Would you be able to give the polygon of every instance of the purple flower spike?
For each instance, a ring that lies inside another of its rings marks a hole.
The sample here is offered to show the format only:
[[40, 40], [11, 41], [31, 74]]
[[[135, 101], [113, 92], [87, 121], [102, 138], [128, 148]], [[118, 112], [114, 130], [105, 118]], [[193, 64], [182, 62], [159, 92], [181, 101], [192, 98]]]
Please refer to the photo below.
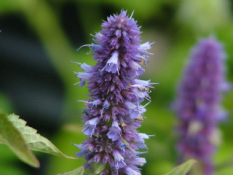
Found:
[[214, 168], [212, 160], [212, 157], [215, 151], [217, 144], [216, 140], [219, 140], [218, 128], [217, 127], [219, 121], [224, 119], [225, 113], [220, 109], [221, 93], [229, 87], [229, 84], [226, 82], [225, 77], [224, 61], [225, 55], [221, 44], [214, 38], [211, 37], [206, 39], [202, 39], [193, 50], [191, 54], [191, 59], [185, 71], [183, 79], [178, 90], [178, 98], [176, 102], [176, 109], [177, 117], [180, 121], [178, 129], [180, 137], [177, 145], [181, 156], [182, 160], [192, 157], [200, 161], [203, 168], [203, 174], [208, 175], [213, 175]]
[[[88, 136], [87, 140], [80, 145], [76, 145], [82, 150], [76, 156], [84, 156], [87, 161], [84, 167], [92, 171], [92, 164], [95, 163], [106, 165], [104, 170], [99, 174], [104, 175], [142, 175], [138, 166], [142, 166], [146, 163], [145, 159], [140, 157], [139, 148], [147, 148], [144, 139], [149, 139], [148, 135], [136, 132], [143, 120], [143, 114], [146, 110], [145, 107], [150, 101], [149, 90], [153, 83], [152, 82], [138, 79], [140, 75], [144, 73], [144, 69], [140, 65], [147, 63], [149, 58], [148, 55], [152, 43], [147, 42], [141, 45], [139, 36], [140, 32], [136, 22], [132, 17], [128, 17], [126, 11], [122, 11], [119, 15], [110, 16], [102, 25], [102, 30], [96, 34], [94, 40], [96, 44], [88, 44], [81, 47], [88, 46], [94, 54], [94, 59], [98, 63], [94, 66], [90, 66], [84, 63], [80, 65], [84, 72], [80, 73], [74, 72], [80, 80], [80, 86], [83, 86], [87, 80], [91, 99], [86, 101], [78, 100], [85, 103], [87, 107], [83, 112], [84, 113], [83, 120], [85, 124], [83, 131]], [[145, 99], [149, 101], [146, 105], [140, 105]]]

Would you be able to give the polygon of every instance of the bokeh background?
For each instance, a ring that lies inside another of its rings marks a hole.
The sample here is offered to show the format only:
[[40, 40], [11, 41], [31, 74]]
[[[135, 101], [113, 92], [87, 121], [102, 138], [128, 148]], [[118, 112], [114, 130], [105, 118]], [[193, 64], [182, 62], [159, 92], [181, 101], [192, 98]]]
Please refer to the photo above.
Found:
[[[88, 54], [89, 48], [83, 48], [77, 53], [76, 49], [85, 44], [93, 43], [91, 35], [100, 30], [102, 21], [112, 14], [118, 13], [123, 9], [128, 11], [129, 15], [134, 11], [133, 17], [138, 21], [138, 25], [142, 26], [141, 31], [143, 32], [141, 36], [142, 42], [150, 41], [155, 43], [150, 51], [155, 54], [150, 57], [150, 63], [145, 67], [146, 72], [141, 79], [149, 79], [153, 82], [160, 83], [151, 92], [152, 103], [148, 107], [145, 115], [147, 119], [143, 121], [143, 125], [140, 131], [155, 136], [146, 141], [150, 152], [145, 155], [147, 163], [142, 169], [143, 175], [157, 175], [165, 173], [172, 169], [177, 164], [177, 154], [175, 145], [177, 138], [174, 128], [177, 122], [171, 107], [176, 94], [177, 84], [182, 76], [183, 69], [188, 59], [191, 47], [201, 38], [213, 35], [222, 42], [227, 53], [226, 70], [228, 81], [233, 82], [233, 2], [229, 0], [121, 0], [114, 1], [102, 0], [0, 0], [0, 108], [5, 112], [18, 114], [40, 133], [52, 140], [55, 145], [65, 153], [72, 156], [79, 150], [71, 143], [80, 143], [86, 139], [82, 131], [82, 125], [81, 118], [84, 105], [75, 100], [87, 100], [88, 88], [84, 87], [73, 86], [78, 80], [71, 71], [81, 71], [77, 64], [72, 64], [71, 61], [82, 62], [93, 65], [92, 54]], [[37, 169], [32, 168], [20, 162], [16, 156], [4, 145], [0, 145], [0, 175], [54, 175], [61, 172], [69, 171], [83, 164], [84, 159], [72, 160], [35, 153], [41, 162], [41, 168]], [[233, 89], [223, 96], [223, 105], [229, 115], [227, 120], [220, 124], [222, 140], [213, 159], [216, 164], [216, 175], [233, 175], [233, 141], [232, 137], [233, 127]]]

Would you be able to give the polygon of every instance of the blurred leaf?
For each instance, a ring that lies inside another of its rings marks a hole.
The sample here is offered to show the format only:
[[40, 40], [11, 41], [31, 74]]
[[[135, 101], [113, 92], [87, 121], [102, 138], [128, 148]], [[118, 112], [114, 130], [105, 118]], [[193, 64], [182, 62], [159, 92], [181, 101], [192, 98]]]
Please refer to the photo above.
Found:
[[[223, 171], [227, 169], [232, 168], [233, 164], [232, 148], [232, 147], [231, 145], [231, 150], [230, 150], [225, 147], [224, 148], [225, 154], [229, 155], [228, 156], [228, 158], [224, 161], [215, 166], [216, 171]], [[220, 150], [218, 154], [221, 154], [223, 152], [224, 155], [224, 152]], [[218, 160], [220, 159], [219, 157]]]
[[156, 14], [159, 10], [161, 6], [163, 3], [163, 1], [146, 0], [142, 0], [138, 1], [132, 0], [124, 1], [126, 0], [119, 0], [117, 1], [104, 1], [107, 3], [112, 3], [112, 4], [121, 8], [123, 7], [127, 9], [129, 14], [133, 11], [135, 11], [135, 15], [139, 15], [137, 16], [143, 19], [147, 19], [154, 14]]
[[10, 162], [5, 163], [1, 162], [0, 174], [3, 175], [30, 175], [32, 174], [28, 174], [25, 170], [26, 169], [22, 169], [22, 167], [17, 166], [16, 167], [14, 163], [8, 163]]
[[40, 166], [39, 162], [32, 152], [31, 151], [29, 147], [19, 131], [18, 131], [9, 119], [7, 115], [3, 113], [0, 113], [0, 143], [2, 143], [8, 145], [13, 152], [23, 161], [28, 164], [34, 167], [38, 167]]
[[[152, 163], [148, 168], [146, 166], [148, 166], [147, 163], [145, 167], [143, 167], [147, 169], [146, 170], [145, 174], [154, 175], [152, 174], [160, 175], [165, 173], [163, 172], [167, 172], [174, 168], [174, 164], [171, 160], [170, 162], [171, 159], [161, 159], [161, 161], [157, 161]], [[150, 160], [150, 158], [146, 158], [147, 162], [149, 162], [149, 163], [153, 161], [154, 160]], [[151, 155], [151, 152], [150, 153]]]
[[19, 6], [18, 1], [16, 0], [11, 1], [13, 0], [1, 0], [0, 3], [0, 13], [1, 15], [5, 13], [10, 13], [18, 10]]
[[[105, 0], [94, 0], [96, 1], [89, 0], [85, 0], [86, 4], [90, 6], [90, 2], [92, 5], [95, 4], [95, 7], [104, 4], [109, 4], [112, 6], [118, 7], [119, 10], [117, 11], [119, 14], [121, 8], [122, 9], [127, 9], [129, 14], [133, 11], [137, 12], [134, 14], [136, 15], [140, 18], [144, 19], [148, 19], [151, 16], [155, 14], [159, 11], [162, 4], [167, 3], [164, 1], [144, 0], [137, 0], [139, 1], [131, 0], [126, 1], [124, 0], [113, 1]], [[78, 2], [79, 7], [81, 3], [82, 6], [82, 3]], [[77, 2], [76, 0], [75, 2]], [[83, 4], [85, 4], [84, 2]], [[98, 7], [97, 8], [98, 10]]]
[[82, 167], [84, 166], [80, 167], [72, 171], [58, 174], [59, 175], [84, 175], [84, 167]]
[[186, 175], [186, 173], [190, 170], [194, 163], [196, 163], [196, 161], [191, 159], [192, 160], [189, 160], [182, 164], [178, 166], [172, 170], [168, 173], [164, 174], [167, 175]]
[[95, 163], [92, 163], [91, 167], [92, 167], [94, 174], [98, 174], [102, 172], [104, 170], [105, 166], [104, 164], [97, 163], [93, 162]]
[[[76, 146], [69, 144], [72, 143], [78, 143], [76, 144], [82, 143], [86, 138], [86, 134], [85, 136], [82, 132], [82, 127], [81, 125], [69, 124], [65, 124], [56, 134], [53, 138], [53, 143], [55, 143], [61, 149], [68, 154], [73, 155], [79, 150]], [[47, 173], [52, 175], [53, 174], [57, 174], [61, 172], [66, 172], [81, 166], [86, 162], [85, 158], [79, 158], [78, 161], [69, 160], [65, 159], [61, 159], [55, 156], [54, 156], [50, 158], [50, 162], [47, 166]]]
[[10, 100], [7, 96], [6, 94], [0, 93], [0, 106], [1, 110], [0, 111], [2, 110], [3, 111], [11, 113], [9, 112], [13, 111], [13, 109], [12, 104]]
[[227, 23], [230, 19], [231, 14], [230, 12], [230, 8], [229, 1], [227, 0], [224, 1], [220, 0], [204, 0], [206, 1], [198, 0], [183, 0], [180, 5], [180, 7], [178, 11], [178, 19], [185, 25], [189, 26], [192, 30], [196, 30], [199, 33], [204, 32], [208, 33], [210, 32], [214, 32], [214, 29], [223, 25]]
[[50, 154], [57, 156], [73, 159], [77, 159], [77, 158], [70, 156], [67, 155], [63, 153], [52, 143], [46, 138], [37, 133], [37, 130], [34, 129], [28, 126], [26, 126], [26, 122], [23, 120], [18, 118], [20, 117], [14, 114], [12, 114], [8, 116], [9, 121], [13, 124], [15, 128], [17, 128], [19, 132], [20, 132], [31, 150], [42, 152]]
[[222, 145], [219, 146], [216, 153], [215, 153], [213, 158], [216, 166], [216, 169], [220, 168], [221, 166], [226, 164], [226, 162], [230, 162], [228, 161], [232, 159], [233, 161], [233, 155], [232, 144], [228, 142], [225, 141]]
[[216, 170], [215, 174], [216, 172], [216, 175], [231, 175], [233, 171], [233, 166], [229, 166], [225, 168], [220, 170]]
[[3, 175], [31, 175], [30, 173], [23, 168], [20, 164], [16, 164], [18, 157], [16, 157], [15, 153], [8, 147], [10, 146], [4, 145], [0, 145], [0, 174]]

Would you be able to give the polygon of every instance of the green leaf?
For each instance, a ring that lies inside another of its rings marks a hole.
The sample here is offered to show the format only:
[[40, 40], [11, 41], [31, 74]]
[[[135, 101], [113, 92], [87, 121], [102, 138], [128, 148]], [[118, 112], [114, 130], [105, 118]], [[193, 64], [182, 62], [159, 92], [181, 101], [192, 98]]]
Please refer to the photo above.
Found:
[[31, 150], [37, 151], [50, 154], [57, 156], [63, 157], [71, 159], [78, 159], [75, 157], [69, 156], [63, 153], [51, 142], [46, 138], [37, 133], [37, 130], [34, 129], [28, 126], [26, 126], [26, 122], [23, 120], [18, 118], [20, 117], [14, 114], [12, 114], [8, 116], [9, 121], [13, 124], [15, 128], [19, 131], [25, 140], [27, 144]]
[[29, 147], [26, 143], [26, 142], [20, 133], [11, 122], [6, 114], [0, 112], [0, 143], [3, 143], [9, 146], [9, 147], [21, 160], [30, 165], [34, 167], [39, 167], [40, 165], [39, 161], [38, 160], [31, 151]]
[[196, 164], [196, 160], [190, 159], [192, 160], [189, 160], [182, 164], [174, 168], [174, 169], [164, 175], [186, 175], [193, 165], [195, 162]]
[[105, 165], [103, 164], [97, 163], [93, 162], [95, 163], [92, 163], [91, 167], [92, 167], [94, 175], [95, 174], [99, 174], [105, 169]]
[[72, 171], [63, 173], [59, 173], [58, 175], [84, 175], [84, 167], [82, 167], [84, 166], [80, 167]]

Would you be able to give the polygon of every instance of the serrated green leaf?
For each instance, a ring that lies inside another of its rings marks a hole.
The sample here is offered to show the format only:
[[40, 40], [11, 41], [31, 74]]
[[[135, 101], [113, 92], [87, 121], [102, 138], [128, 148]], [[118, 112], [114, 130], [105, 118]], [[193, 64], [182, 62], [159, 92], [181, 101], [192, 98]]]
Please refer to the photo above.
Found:
[[164, 175], [186, 175], [193, 165], [195, 162], [196, 164], [196, 160], [190, 159], [192, 160], [189, 160], [178, 166], [174, 168], [174, 169]]
[[58, 175], [84, 175], [84, 167], [82, 167], [84, 166], [80, 167], [72, 171], [63, 173], [59, 173]]
[[25, 140], [20, 133], [11, 122], [6, 114], [2, 113], [0, 113], [0, 143], [3, 143], [9, 146], [9, 147], [21, 160], [30, 165], [34, 167], [39, 167], [40, 165], [39, 161], [38, 160], [31, 151]]
[[26, 126], [26, 121], [23, 120], [19, 118], [20, 117], [14, 114], [12, 114], [8, 116], [9, 121], [14, 125], [21, 134], [25, 140], [27, 144], [31, 150], [37, 151], [50, 154], [57, 156], [63, 157], [71, 159], [78, 159], [75, 157], [69, 156], [63, 153], [51, 142], [46, 138], [37, 133], [37, 130], [34, 129], [28, 126]]

